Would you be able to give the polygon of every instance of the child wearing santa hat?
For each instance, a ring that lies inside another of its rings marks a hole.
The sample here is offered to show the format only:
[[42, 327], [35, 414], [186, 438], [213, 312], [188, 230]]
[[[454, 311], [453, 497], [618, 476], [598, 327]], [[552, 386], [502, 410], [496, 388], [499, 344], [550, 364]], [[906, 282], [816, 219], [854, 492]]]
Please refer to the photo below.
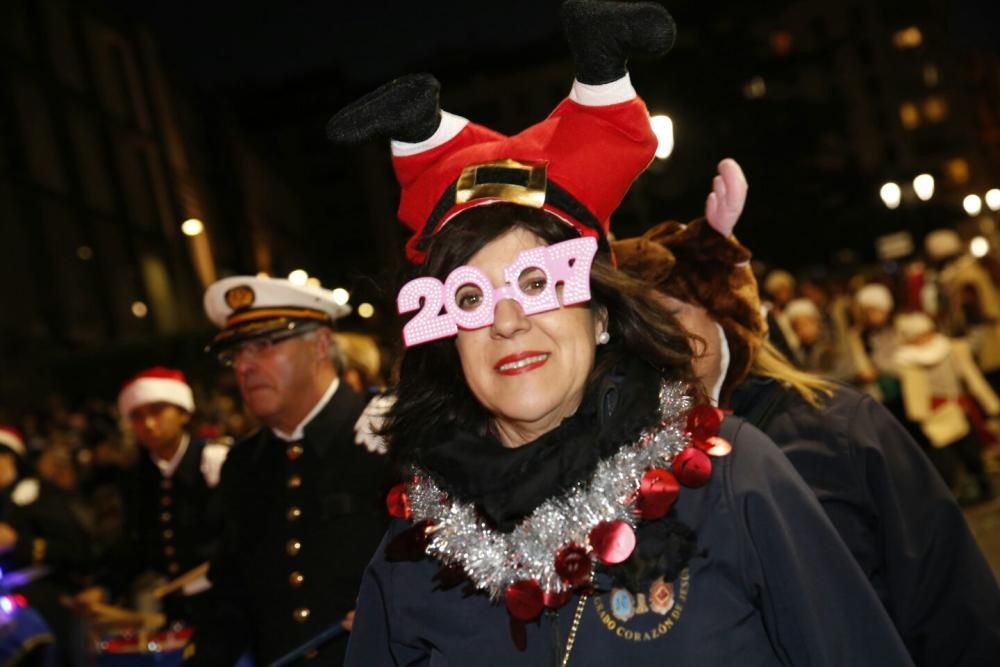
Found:
[[[114, 555], [117, 566], [105, 582], [116, 593], [121, 593], [144, 572], [151, 572], [161, 579], [171, 580], [200, 566], [212, 555], [220, 530], [220, 510], [216, 490], [230, 443], [225, 440], [206, 441], [192, 438], [187, 429], [195, 408], [194, 394], [183, 373], [171, 368], [153, 367], [139, 373], [125, 382], [118, 396], [118, 406], [123, 422], [145, 451], [135, 466], [125, 493], [125, 534]], [[202, 594], [211, 587], [203, 574], [189, 582], [175, 595], [165, 599], [165, 610], [172, 619], [192, 622], [208, 597]], [[84, 601], [93, 599], [91, 590]]]

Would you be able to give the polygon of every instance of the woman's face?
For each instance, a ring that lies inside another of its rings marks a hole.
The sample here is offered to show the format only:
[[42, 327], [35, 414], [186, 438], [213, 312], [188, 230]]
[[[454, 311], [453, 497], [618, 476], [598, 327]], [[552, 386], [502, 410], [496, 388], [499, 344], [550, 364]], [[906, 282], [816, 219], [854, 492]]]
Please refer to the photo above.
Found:
[[691, 339], [693, 370], [706, 392], [711, 392], [722, 372], [721, 347], [720, 333], [716, 322], [705, 308], [658, 292], [655, 297], [662, 302], [686, 331], [699, 337], [701, 341]]
[[[552, 429], [577, 410], [583, 396], [586, 380], [594, 364], [596, 340], [605, 326], [594, 316], [586, 303], [526, 316], [517, 302], [505, 298], [496, 305], [494, 322], [491, 326], [474, 330], [459, 330], [456, 345], [467, 385], [480, 404], [492, 415], [501, 442], [507, 447], [517, 447], [533, 440]], [[547, 244], [544, 240], [523, 228], [515, 227], [483, 247], [467, 263], [483, 272], [497, 288], [504, 285], [503, 271], [524, 250]], [[536, 271], [522, 276], [519, 285], [529, 295], [542, 287], [543, 273]], [[463, 287], [456, 294], [459, 304], [475, 305], [476, 290]]]

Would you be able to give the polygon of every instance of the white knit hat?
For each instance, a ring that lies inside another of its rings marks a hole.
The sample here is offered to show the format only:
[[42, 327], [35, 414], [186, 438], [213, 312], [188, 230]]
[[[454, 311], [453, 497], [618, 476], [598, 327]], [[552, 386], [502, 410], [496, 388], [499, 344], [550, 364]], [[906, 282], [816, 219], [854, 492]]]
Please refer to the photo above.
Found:
[[939, 260], [948, 258], [963, 253], [963, 245], [960, 237], [956, 231], [949, 229], [938, 229], [929, 233], [925, 239], [925, 249], [928, 256], [931, 260]]
[[786, 271], [778, 269], [770, 272], [767, 276], [764, 282], [764, 290], [767, 295], [772, 295], [782, 286], [786, 286], [790, 289], [794, 289], [796, 284], [794, 277]]
[[859, 289], [855, 295], [856, 302], [861, 306], [875, 308], [886, 311], [892, 311], [894, 305], [894, 301], [891, 292], [886, 286], [879, 283], [871, 283]]
[[811, 317], [817, 320], [821, 320], [821, 315], [819, 310], [813, 302], [808, 299], [803, 298], [799, 298], [791, 301], [786, 305], [783, 311], [784, 315], [790, 320], [800, 317]]
[[900, 336], [904, 341], [908, 342], [913, 340], [924, 334], [934, 331], [936, 327], [933, 321], [927, 314], [918, 311], [898, 315], [895, 320], [895, 327]]
[[189, 412], [193, 412], [195, 407], [193, 393], [181, 371], [162, 367], [154, 367], [141, 372], [126, 382], [118, 396], [119, 413], [126, 418], [135, 407], [157, 402], [163, 402], [178, 406]]

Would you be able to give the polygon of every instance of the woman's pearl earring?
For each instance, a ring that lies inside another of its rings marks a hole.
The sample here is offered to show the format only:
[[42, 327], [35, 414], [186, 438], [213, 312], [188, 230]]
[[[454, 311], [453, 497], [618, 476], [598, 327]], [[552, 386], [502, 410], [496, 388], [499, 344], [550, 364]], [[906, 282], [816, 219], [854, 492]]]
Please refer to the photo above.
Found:
[[598, 337], [596, 342], [600, 345], [607, 344], [610, 340], [610, 335], [607, 331], [603, 331]]

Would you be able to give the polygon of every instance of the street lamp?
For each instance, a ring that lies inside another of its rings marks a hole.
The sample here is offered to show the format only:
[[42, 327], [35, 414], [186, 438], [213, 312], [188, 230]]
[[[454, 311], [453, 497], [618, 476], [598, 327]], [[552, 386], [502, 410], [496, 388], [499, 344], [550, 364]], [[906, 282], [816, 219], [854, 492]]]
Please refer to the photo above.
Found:
[[981, 258], [987, 255], [989, 251], [989, 242], [984, 236], [977, 236], [970, 241], [970, 253], [977, 258]]
[[898, 184], [891, 182], [887, 182], [881, 186], [879, 193], [882, 200], [886, 207], [890, 209], [895, 209], [900, 205], [901, 199], [901, 190]]
[[963, 207], [969, 216], [975, 216], [979, 215], [982, 209], [982, 200], [978, 195], [970, 194], [963, 199]]
[[922, 201], [927, 201], [934, 195], [935, 182], [933, 177], [929, 174], [924, 173], [917, 176], [913, 179], [913, 186], [916, 196]]
[[674, 146], [674, 137], [673, 124], [671, 118], [666, 115], [655, 115], [650, 118], [650, 124], [658, 142], [655, 152], [655, 157], [661, 159], [669, 157], [673, 150]]
[[204, 232], [204, 225], [198, 218], [192, 218], [182, 222], [181, 229], [185, 236], [194, 237]]
[[335, 288], [332, 292], [332, 297], [335, 303], [339, 305], [344, 305], [348, 303], [350, 299], [350, 294], [347, 289], [341, 288]]
[[985, 201], [988, 208], [992, 211], [996, 211], [1000, 210], [1000, 189], [994, 188], [986, 192], [985, 197]]

